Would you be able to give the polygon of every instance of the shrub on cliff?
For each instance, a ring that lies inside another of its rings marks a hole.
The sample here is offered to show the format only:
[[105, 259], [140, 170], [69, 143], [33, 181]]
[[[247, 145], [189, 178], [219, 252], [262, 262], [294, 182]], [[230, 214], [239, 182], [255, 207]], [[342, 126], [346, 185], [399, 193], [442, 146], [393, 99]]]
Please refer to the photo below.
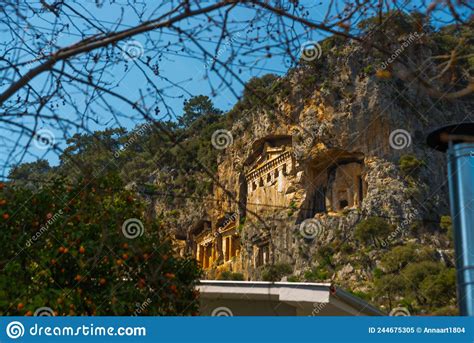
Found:
[[424, 161], [418, 159], [416, 156], [412, 155], [404, 155], [402, 156], [401, 156], [399, 161], [399, 165], [401, 172], [405, 175], [411, 175], [415, 174], [419, 171], [421, 167], [425, 165]]
[[392, 225], [386, 222], [383, 218], [375, 217], [370, 217], [358, 223], [355, 229], [354, 235], [356, 239], [366, 244], [372, 244], [375, 246], [379, 246], [378, 242], [383, 239], [387, 237], [393, 229]]
[[244, 279], [244, 277], [242, 273], [236, 273], [229, 271], [224, 271], [218, 275], [217, 279], [220, 280], [228, 280], [239, 281], [243, 281]]
[[265, 281], [269, 281], [276, 282], [281, 280], [281, 278], [292, 273], [293, 272], [293, 268], [288, 264], [282, 263], [276, 263], [278, 264], [271, 265], [266, 267], [262, 273], [262, 280]]

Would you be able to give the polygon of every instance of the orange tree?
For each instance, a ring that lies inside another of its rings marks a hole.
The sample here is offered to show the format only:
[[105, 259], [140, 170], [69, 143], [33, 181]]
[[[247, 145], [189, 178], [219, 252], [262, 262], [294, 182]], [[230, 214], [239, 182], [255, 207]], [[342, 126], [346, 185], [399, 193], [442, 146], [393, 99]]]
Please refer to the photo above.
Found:
[[145, 204], [134, 197], [133, 193], [124, 189], [116, 174], [91, 180], [84, 179], [72, 186], [65, 185], [60, 179], [38, 189], [1, 184], [0, 194], [0, 315], [32, 315], [40, 309], [45, 315], [49, 312], [56, 315], [195, 315], [199, 309], [195, 287], [200, 275], [200, 270], [193, 259], [178, 257], [173, 251], [171, 242], [155, 220], [144, 218]]

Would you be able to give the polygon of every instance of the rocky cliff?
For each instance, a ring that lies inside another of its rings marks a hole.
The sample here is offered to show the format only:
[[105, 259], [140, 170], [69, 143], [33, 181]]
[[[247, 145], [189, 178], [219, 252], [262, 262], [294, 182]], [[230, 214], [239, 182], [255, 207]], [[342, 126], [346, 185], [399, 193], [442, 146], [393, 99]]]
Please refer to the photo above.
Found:
[[[454, 285], [438, 280], [453, 272], [452, 244], [449, 235], [447, 186], [445, 156], [430, 149], [425, 142], [427, 134], [436, 127], [472, 119], [473, 107], [472, 98], [453, 101], [430, 97], [423, 90], [397, 78], [397, 61], [389, 65], [379, 56], [369, 54], [361, 44], [330, 39], [323, 42], [323, 54], [318, 60], [303, 63], [283, 77], [267, 77], [251, 81], [247, 89], [255, 96], [251, 105], [240, 102], [229, 115], [233, 122], [228, 130], [220, 131], [221, 145], [217, 144], [218, 169], [213, 181], [213, 192], [207, 200], [193, 203], [201, 209], [186, 232], [187, 250], [201, 260], [208, 278], [235, 278], [277, 280], [334, 282], [388, 309], [402, 303], [417, 311], [431, 311], [452, 306]], [[419, 34], [404, 51], [410, 63], [423, 65], [436, 51], [436, 44], [429, 35]], [[430, 298], [430, 281], [426, 273], [440, 275], [431, 285], [440, 283], [450, 290], [450, 296], [435, 304]], [[422, 274], [422, 281], [411, 287], [409, 277]], [[398, 38], [398, 46], [408, 39], [408, 33]], [[420, 297], [412, 288], [423, 289]]]

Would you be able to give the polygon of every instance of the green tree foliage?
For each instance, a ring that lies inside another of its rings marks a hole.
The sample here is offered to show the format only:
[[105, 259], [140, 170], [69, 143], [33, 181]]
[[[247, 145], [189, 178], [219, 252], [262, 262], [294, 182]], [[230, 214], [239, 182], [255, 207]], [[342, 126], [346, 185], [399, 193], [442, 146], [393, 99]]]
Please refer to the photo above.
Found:
[[440, 225], [441, 229], [445, 231], [452, 246], [454, 243], [454, 234], [452, 221], [451, 216], [442, 216], [440, 220]]
[[329, 278], [330, 274], [326, 267], [327, 266], [316, 266], [318, 267], [314, 267], [309, 270], [305, 271], [304, 275], [304, 279], [307, 281], [312, 282], [320, 282], [325, 280]]
[[434, 46], [440, 55], [445, 54], [450, 54], [454, 51], [456, 51], [456, 57], [462, 56], [465, 58], [457, 58], [453, 61], [453, 65], [449, 68], [449, 72], [445, 77], [453, 82], [456, 81], [466, 82], [466, 78], [461, 75], [462, 69], [471, 70], [474, 68], [474, 45], [471, 43], [474, 39], [474, 32], [472, 22], [472, 18], [470, 25], [466, 25], [465, 27], [460, 27], [456, 25], [448, 25], [441, 28], [433, 34], [433, 39], [436, 43]]
[[[174, 254], [170, 241], [156, 221], [143, 216], [145, 205], [136, 199], [132, 193], [124, 190], [122, 183], [116, 174], [109, 174], [99, 178], [83, 179], [73, 186], [66, 186], [63, 179], [34, 191], [20, 187], [2, 186], [0, 192], [0, 245], [0, 267], [2, 274], [0, 281], [0, 314], [5, 315], [31, 315], [39, 307], [49, 307], [58, 315], [194, 315], [198, 309], [195, 286], [200, 274], [200, 270], [193, 259], [179, 257]], [[124, 230], [123, 224], [128, 218], [139, 224], [137, 232], [132, 229]], [[137, 314], [137, 303], [141, 310]]]
[[400, 169], [404, 175], [411, 175], [415, 174], [419, 171], [421, 167], [425, 165], [424, 161], [422, 161], [416, 158], [416, 156], [412, 155], [404, 155], [400, 157], [399, 163]]
[[368, 244], [372, 243], [374, 246], [378, 246], [378, 242], [383, 239], [387, 237], [389, 233], [393, 231], [393, 227], [382, 218], [376, 217], [370, 217], [360, 222], [356, 227], [354, 235], [356, 239], [360, 241]]
[[380, 299], [385, 299], [388, 308], [392, 308], [402, 303], [411, 308], [415, 312], [425, 311], [432, 312], [441, 307], [446, 307], [446, 311], [442, 313], [449, 313], [448, 308], [454, 307], [456, 298], [455, 273], [455, 269], [446, 266], [437, 260], [435, 254], [435, 250], [413, 243], [394, 247], [382, 257], [381, 264], [383, 271], [375, 276], [374, 286], [375, 294], [384, 295], [378, 299], [380, 303], [384, 303]]
[[114, 153], [120, 150], [120, 138], [126, 133], [125, 129], [107, 129], [103, 131], [97, 131], [91, 134], [76, 134], [66, 141], [68, 145], [60, 157], [61, 164], [58, 170], [60, 174], [70, 180], [74, 180], [86, 175], [102, 174], [120, 169], [114, 158]]
[[28, 163], [24, 163], [14, 167], [10, 171], [8, 177], [17, 185], [21, 185], [26, 186], [33, 187], [40, 181], [49, 179], [51, 177], [53, 170], [48, 161], [43, 159], [36, 160], [38, 161]]
[[276, 263], [278, 264], [273, 264], [266, 267], [264, 271], [262, 273], [262, 277], [263, 281], [270, 281], [275, 282], [280, 281], [282, 277], [291, 274], [293, 271], [292, 267], [288, 264], [282, 263]]
[[[185, 101], [182, 118], [186, 125], [180, 126], [173, 122], [165, 122], [159, 123], [168, 131], [167, 135], [150, 123], [143, 123], [128, 132], [122, 128], [102, 130], [91, 133], [76, 134], [66, 141], [68, 145], [60, 157], [60, 165], [52, 169], [45, 160], [22, 164], [12, 169], [9, 176], [20, 184], [36, 184], [40, 181], [58, 174], [72, 182], [84, 175], [94, 176], [111, 172], [118, 172], [125, 183], [134, 182], [142, 185], [153, 180], [160, 171], [167, 176], [165, 188], [159, 191], [173, 190], [188, 195], [207, 195], [211, 189], [211, 179], [204, 173], [204, 169], [212, 172], [217, 169], [217, 157], [220, 152], [211, 145], [211, 137], [216, 130], [225, 128], [225, 118], [221, 110], [217, 109], [208, 97], [200, 95]], [[170, 139], [170, 135], [177, 138], [179, 145]]]
[[273, 105], [277, 94], [278, 86], [280, 85], [278, 76], [274, 74], [267, 74], [261, 77], [254, 77], [249, 80], [245, 86], [243, 94], [241, 98], [229, 113], [230, 120], [236, 121], [243, 116], [250, 110], [262, 109]]
[[441, 307], [452, 302], [456, 295], [455, 285], [456, 281], [456, 272], [454, 268], [448, 268], [442, 267], [437, 274], [427, 276], [420, 284], [420, 288], [421, 294], [425, 297], [427, 302], [431, 308]]
[[184, 127], [189, 128], [192, 124], [196, 129], [196, 126], [200, 127], [201, 129], [217, 120], [222, 113], [222, 111], [214, 107], [212, 100], [207, 96], [202, 95], [198, 95], [184, 101], [183, 111], [183, 115], [181, 116], [180, 121]]
[[242, 273], [236, 273], [229, 271], [223, 271], [223, 272], [219, 274], [218, 279], [221, 280], [226, 280], [243, 281], [244, 279], [244, 277]]
[[431, 249], [422, 247], [421, 249], [418, 245], [411, 243], [407, 243], [409, 244], [394, 247], [382, 257], [381, 264], [387, 272], [391, 273], [395, 273], [399, 272], [411, 263], [425, 260], [435, 261], [434, 253]]

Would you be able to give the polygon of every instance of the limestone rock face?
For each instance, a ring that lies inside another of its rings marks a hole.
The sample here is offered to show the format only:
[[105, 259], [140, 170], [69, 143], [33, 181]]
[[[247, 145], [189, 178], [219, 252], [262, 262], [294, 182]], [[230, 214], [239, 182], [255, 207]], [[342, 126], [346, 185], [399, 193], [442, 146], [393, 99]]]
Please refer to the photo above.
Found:
[[[438, 101], [408, 87], [400, 86], [396, 80], [380, 80], [362, 71], [370, 62], [360, 47], [350, 46], [351, 58], [328, 57], [328, 86], [308, 86], [305, 79], [320, 75], [308, 75], [303, 69], [285, 77], [289, 85], [289, 95], [278, 96], [274, 108], [257, 107], [242, 114], [232, 127], [233, 144], [224, 150], [220, 156], [214, 188], [214, 202], [204, 211], [217, 240], [221, 239], [221, 223], [233, 215], [235, 232], [231, 233], [238, 238], [240, 246], [226, 267], [229, 271], [242, 273], [245, 279], [262, 279], [263, 271], [270, 265], [290, 265], [295, 276], [299, 276], [318, 267], [323, 256], [330, 255], [335, 274], [318, 276], [342, 284], [350, 284], [352, 289], [364, 289], [364, 282], [371, 277], [370, 270], [377, 267], [384, 248], [408, 238], [435, 247], [441, 251], [447, 247], [447, 242], [440, 240], [432, 223], [439, 221], [439, 215], [449, 214], [445, 156], [428, 148], [425, 143], [425, 136], [435, 127], [465, 120], [473, 111], [472, 102], [448, 103], [442, 100]], [[397, 229], [388, 236], [378, 238], [377, 248], [370, 253], [370, 260], [364, 260], [350, 253], [359, 248], [354, 236], [355, 225], [367, 217], [381, 217]], [[423, 166], [413, 173], [401, 170], [399, 161], [403, 155], [414, 155]], [[212, 256], [215, 269], [224, 263], [221, 255], [228, 252], [222, 251]], [[415, 236], [410, 227], [417, 222], [422, 230]], [[196, 241], [191, 240], [190, 251], [196, 254]], [[213, 249], [220, 250], [216, 242]]]

